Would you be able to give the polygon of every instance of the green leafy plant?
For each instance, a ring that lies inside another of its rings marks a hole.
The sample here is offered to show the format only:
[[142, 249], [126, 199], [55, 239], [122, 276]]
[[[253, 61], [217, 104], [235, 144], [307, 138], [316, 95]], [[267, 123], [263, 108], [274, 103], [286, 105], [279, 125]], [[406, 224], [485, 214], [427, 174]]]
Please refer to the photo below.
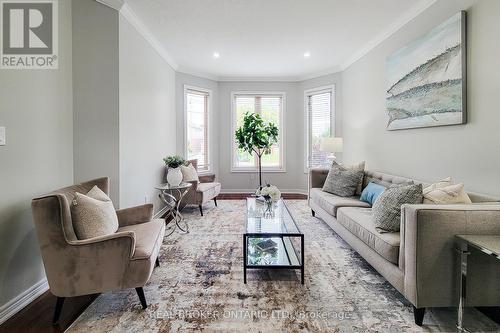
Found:
[[255, 154], [258, 158], [259, 178], [259, 186], [262, 187], [262, 174], [261, 159], [264, 154], [270, 154], [272, 145], [278, 142], [278, 136], [279, 132], [277, 126], [272, 123], [266, 123], [259, 114], [256, 114], [247, 112], [244, 117], [242, 126], [236, 130], [235, 134], [239, 149], [240, 149], [251, 154]]
[[177, 168], [182, 165], [184, 165], [186, 164], [186, 160], [180, 156], [176, 155], [171, 155], [163, 159], [167, 167], [172, 168]]

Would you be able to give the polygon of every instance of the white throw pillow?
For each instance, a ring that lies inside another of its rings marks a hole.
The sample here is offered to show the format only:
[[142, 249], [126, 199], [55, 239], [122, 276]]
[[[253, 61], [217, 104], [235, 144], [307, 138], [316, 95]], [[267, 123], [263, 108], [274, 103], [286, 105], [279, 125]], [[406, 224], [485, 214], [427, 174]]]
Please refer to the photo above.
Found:
[[424, 196], [425, 194], [435, 190], [436, 189], [446, 187], [454, 184], [453, 183], [452, 177], [447, 177], [437, 182], [432, 184], [429, 186], [425, 188], [424, 188], [423, 192]]
[[424, 193], [424, 197], [423, 204], [456, 204], [463, 203], [468, 204], [472, 203], [469, 197], [465, 191], [463, 184], [455, 184], [433, 189]]
[[94, 186], [86, 195], [76, 192], [71, 205], [71, 213], [74, 230], [77, 238], [81, 240], [115, 233], [119, 227], [117, 215], [111, 200], [105, 193], [96, 186]]
[[196, 170], [192, 164], [191, 163], [187, 166], [182, 165], [180, 168], [183, 176], [183, 180], [184, 182], [193, 181], [199, 181], [198, 174]]

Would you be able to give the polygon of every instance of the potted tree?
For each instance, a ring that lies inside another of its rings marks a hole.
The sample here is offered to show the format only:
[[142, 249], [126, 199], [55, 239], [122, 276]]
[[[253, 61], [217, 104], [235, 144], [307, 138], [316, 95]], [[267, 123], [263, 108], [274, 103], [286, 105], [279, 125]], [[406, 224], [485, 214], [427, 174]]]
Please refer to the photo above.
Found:
[[236, 130], [235, 134], [238, 145], [238, 148], [250, 154], [255, 154], [258, 159], [259, 181], [259, 187], [262, 188], [262, 172], [261, 159], [264, 154], [270, 154], [272, 145], [278, 142], [278, 129], [276, 125], [272, 123], [267, 123], [257, 114], [247, 112], [244, 117], [242, 126]]

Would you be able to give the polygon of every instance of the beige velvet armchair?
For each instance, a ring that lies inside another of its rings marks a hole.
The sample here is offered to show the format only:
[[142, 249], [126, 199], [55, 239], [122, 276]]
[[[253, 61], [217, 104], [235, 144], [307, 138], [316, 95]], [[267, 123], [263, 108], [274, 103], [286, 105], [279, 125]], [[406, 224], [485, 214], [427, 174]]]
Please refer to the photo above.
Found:
[[[215, 174], [209, 174], [207, 175], [199, 175], [199, 182], [195, 181], [189, 181], [192, 185], [189, 191], [182, 200], [181, 207], [182, 208], [189, 204], [193, 204], [198, 205], [200, 212], [201, 216], [203, 216], [203, 205], [212, 199], [217, 207], [217, 197], [220, 193], [221, 188], [221, 184], [215, 181]], [[188, 163], [191, 163], [196, 170], [197, 168], [197, 159], [193, 160], [189, 160]]]
[[78, 240], [73, 229], [70, 208], [75, 192], [86, 193], [95, 185], [107, 194], [109, 193], [109, 178], [101, 178], [60, 189], [32, 201], [32, 209], [38, 238], [46, 274], [51, 291], [57, 298], [53, 322], [57, 323], [65, 298], [131, 288], [136, 289], [143, 308], [147, 307], [145, 296], [142, 288], [150, 278], [155, 265], [159, 265], [158, 254], [163, 238], [165, 230], [164, 220], [152, 219], [153, 208], [151, 204], [118, 210], [119, 229], [114, 234], [82, 240]]

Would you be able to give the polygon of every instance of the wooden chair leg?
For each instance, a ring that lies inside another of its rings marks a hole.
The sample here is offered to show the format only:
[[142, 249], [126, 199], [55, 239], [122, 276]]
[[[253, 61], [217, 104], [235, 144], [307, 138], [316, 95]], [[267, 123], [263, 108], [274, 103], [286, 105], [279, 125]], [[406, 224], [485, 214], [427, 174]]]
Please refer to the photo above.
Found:
[[63, 297], [57, 297], [56, 303], [55, 310], [52, 323], [54, 324], [54, 325], [58, 323], [65, 298]]
[[199, 205], [199, 208], [201, 216], [203, 216], [203, 210], [202, 205]]
[[413, 307], [415, 324], [419, 326], [422, 326], [426, 308], [419, 308]]
[[135, 288], [140, 300], [141, 304], [143, 308], [144, 309], [148, 308], [147, 307], [147, 304], [144, 292], [142, 287], [138, 287], [136, 288]]
[[214, 203], [217, 208], [217, 198], [212, 199], [214, 200]]

